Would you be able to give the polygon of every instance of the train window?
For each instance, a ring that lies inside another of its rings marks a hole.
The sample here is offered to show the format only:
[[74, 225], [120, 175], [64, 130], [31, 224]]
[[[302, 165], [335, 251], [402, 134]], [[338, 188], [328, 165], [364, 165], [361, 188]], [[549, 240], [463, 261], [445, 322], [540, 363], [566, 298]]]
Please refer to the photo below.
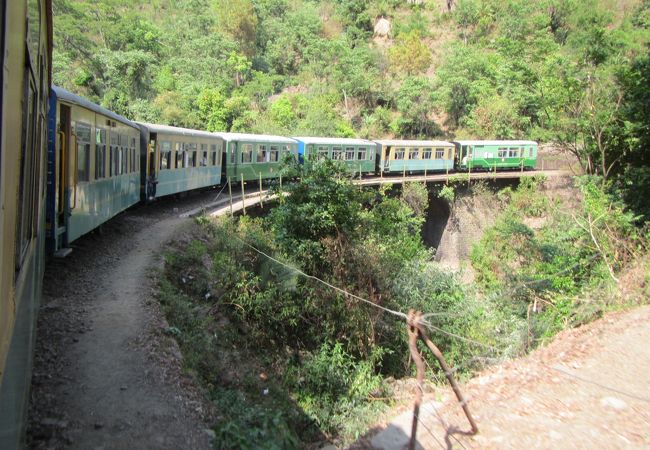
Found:
[[272, 162], [278, 162], [279, 160], [279, 147], [277, 146], [271, 146], [270, 148], [269, 157], [269, 161]]
[[172, 146], [171, 142], [167, 141], [161, 141], [161, 159], [160, 168], [161, 170], [166, 169], [170, 169], [172, 164], [171, 161], [171, 152]]
[[77, 150], [76, 160], [77, 168], [77, 182], [87, 182], [90, 178], [90, 165], [91, 129], [90, 125], [84, 123], [78, 122], [75, 127]]
[[435, 159], [444, 159], [445, 154], [445, 150], [442, 148], [436, 148]]
[[503, 158], [507, 157], [508, 153], [508, 149], [506, 148], [499, 148], [497, 154], [498, 158]]
[[242, 144], [241, 158], [241, 162], [244, 163], [251, 163], [252, 161], [253, 145], [251, 144], [244, 144], [243, 146]]
[[106, 177], [106, 130], [98, 128], [96, 129], [95, 154], [95, 179], [101, 179]]
[[508, 153], [508, 157], [512, 158], [520, 156], [519, 155], [519, 149], [514, 147], [510, 147]]
[[394, 159], [397, 160], [403, 160], [405, 157], [405, 149], [403, 148], [396, 148], [394, 154]]
[[413, 149], [410, 149], [409, 152], [409, 159], [411, 160], [415, 160], [420, 159], [420, 150], [417, 148]]
[[325, 146], [320, 146], [322, 147], [318, 147], [318, 160], [323, 160], [328, 158], [329, 154], [329, 148]]
[[333, 147], [332, 152], [332, 159], [335, 160], [341, 160], [342, 158], [342, 148], [340, 147]]
[[528, 150], [528, 157], [531, 158], [532, 158], [533, 154], [533, 149], [531, 146]]
[[346, 147], [345, 156], [345, 160], [354, 160], [355, 158], [355, 151], [354, 147]]
[[217, 166], [218, 164], [218, 154], [217, 145], [215, 144], [211, 144], [210, 149], [211, 149], [212, 157], [212, 164], [213, 166]]
[[432, 155], [432, 148], [424, 148], [423, 150], [422, 159], [429, 160], [431, 159]]
[[357, 159], [361, 161], [366, 159], [366, 153], [367, 149], [364, 147], [360, 147], [359, 146], [358, 151]]
[[265, 145], [258, 145], [256, 158], [256, 162], [258, 163], [262, 163], [267, 161], [267, 146]]

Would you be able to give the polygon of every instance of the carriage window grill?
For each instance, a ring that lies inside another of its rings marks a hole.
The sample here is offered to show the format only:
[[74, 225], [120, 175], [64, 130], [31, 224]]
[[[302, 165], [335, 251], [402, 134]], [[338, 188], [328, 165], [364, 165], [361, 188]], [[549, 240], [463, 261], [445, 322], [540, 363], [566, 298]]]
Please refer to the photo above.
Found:
[[412, 160], [416, 160], [420, 159], [420, 149], [410, 149], [409, 152], [409, 159]]
[[445, 155], [445, 149], [441, 148], [436, 148], [435, 157], [435, 159], [444, 159]]
[[242, 146], [241, 158], [241, 162], [244, 163], [251, 163], [252, 161], [253, 145], [251, 144], [246, 144]]
[[332, 160], [342, 160], [343, 156], [343, 152], [341, 147], [333, 147], [332, 152]]
[[399, 148], [395, 150], [394, 159], [397, 160], [403, 160], [405, 157], [405, 149], [403, 148]]
[[106, 130], [98, 128], [96, 130], [95, 165], [95, 179], [101, 179], [106, 177]]
[[355, 149], [352, 147], [347, 147], [346, 150], [345, 155], [345, 159], [348, 160], [354, 160], [355, 153]]
[[270, 147], [270, 151], [269, 158], [270, 162], [278, 162], [279, 160], [279, 147], [277, 146], [272, 146]]
[[432, 148], [424, 148], [422, 156], [422, 159], [427, 160], [431, 159], [432, 155]]
[[366, 159], [367, 149], [364, 147], [360, 147], [359, 146], [357, 159], [360, 161], [362, 161]]

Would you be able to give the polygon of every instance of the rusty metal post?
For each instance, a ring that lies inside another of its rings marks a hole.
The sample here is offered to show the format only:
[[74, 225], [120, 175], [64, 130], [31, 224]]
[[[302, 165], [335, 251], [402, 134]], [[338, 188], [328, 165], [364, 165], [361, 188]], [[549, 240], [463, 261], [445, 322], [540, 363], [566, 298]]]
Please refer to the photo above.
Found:
[[447, 379], [451, 385], [454, 392], [471, 426], [472, 432], [474, 434], [478, 433], [478, 427], [472, 416], [462, 393], [448, 366], [447, 365], [443, 355], [436, 345], [430, 340], [424, 329], [418, 319], [417, 328], [420, 335], [428, 347], [437, 358], [440, 365], [444, 372]]
[[262, 175], [260, 170], [259, 177], [259, 191], [260, 203], [260, 207], [262, 208], [264, 207], [263, 204], [262, 185]]
[[419, 332], [418, 327], [418, 323], [422, 314], [411, 310], [409, 313], [408, 324], [409, 346], [410, 352], [417, 369], [417, 382], [416, 397], [414, 407], [414, 415], [412, 425], [411, 437], [408, 448], [410, 450], [415, 450], [417, 441], [417, 431], [420, 407], [422, 401], [423, 385], [422, 385], [424, 376], [425, 368], [424, 362], [417, 348], [417, 341]]
[[228, 177], [229, 196], [230, 204], [230, 212], [232, 218], [233, 216], [233, 210], [232, 191], [232, 186], [230, 177]]
[[242, 201], [242, 205], [243, 215], [246, 215], [245, 200], [244, 180], [244, 176], [242, 171], [241, 176], [241, 189]]

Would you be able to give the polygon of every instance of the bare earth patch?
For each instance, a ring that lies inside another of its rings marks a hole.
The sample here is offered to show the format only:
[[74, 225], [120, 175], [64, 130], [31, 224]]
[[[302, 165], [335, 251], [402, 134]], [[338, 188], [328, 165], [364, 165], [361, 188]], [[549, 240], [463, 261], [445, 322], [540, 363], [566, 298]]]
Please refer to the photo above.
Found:
[[[462, 387], [481, 432], [474, 437], [465, 434], [470, 428], [450, 390], [444, 390], [429, 398], [429, 402], [424, 405], [418, 432], [418, 444], [424, 449], [445, 448], [648, 448], [650, 444], [650, 306], [646, 306], [629, 311], [610, 314], [594, 323], [560, 333], [553, 343], [532, 353], [529, 357], [489, 369]], [[366, 439], [366, 448], [400, 448], [408, 441], [412, 412], [407, 411], [371, 439]]]

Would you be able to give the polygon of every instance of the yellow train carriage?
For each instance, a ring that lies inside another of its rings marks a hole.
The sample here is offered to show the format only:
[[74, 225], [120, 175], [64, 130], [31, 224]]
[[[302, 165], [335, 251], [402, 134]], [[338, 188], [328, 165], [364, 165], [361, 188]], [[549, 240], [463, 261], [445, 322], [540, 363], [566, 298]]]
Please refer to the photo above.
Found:
[[28, 401], [35, 330], [35, 320], [41, 293], [44, 260], [46, 169], [46, 122], [49, 88], [51, 80], [52, 17], [50, 0], [11, 0], [0, 3], [2, 70], [0, 74], [2, 89], [0, 152], [0, 253], [1, 268], [0, 281], [0, 449], [21, 448]]

